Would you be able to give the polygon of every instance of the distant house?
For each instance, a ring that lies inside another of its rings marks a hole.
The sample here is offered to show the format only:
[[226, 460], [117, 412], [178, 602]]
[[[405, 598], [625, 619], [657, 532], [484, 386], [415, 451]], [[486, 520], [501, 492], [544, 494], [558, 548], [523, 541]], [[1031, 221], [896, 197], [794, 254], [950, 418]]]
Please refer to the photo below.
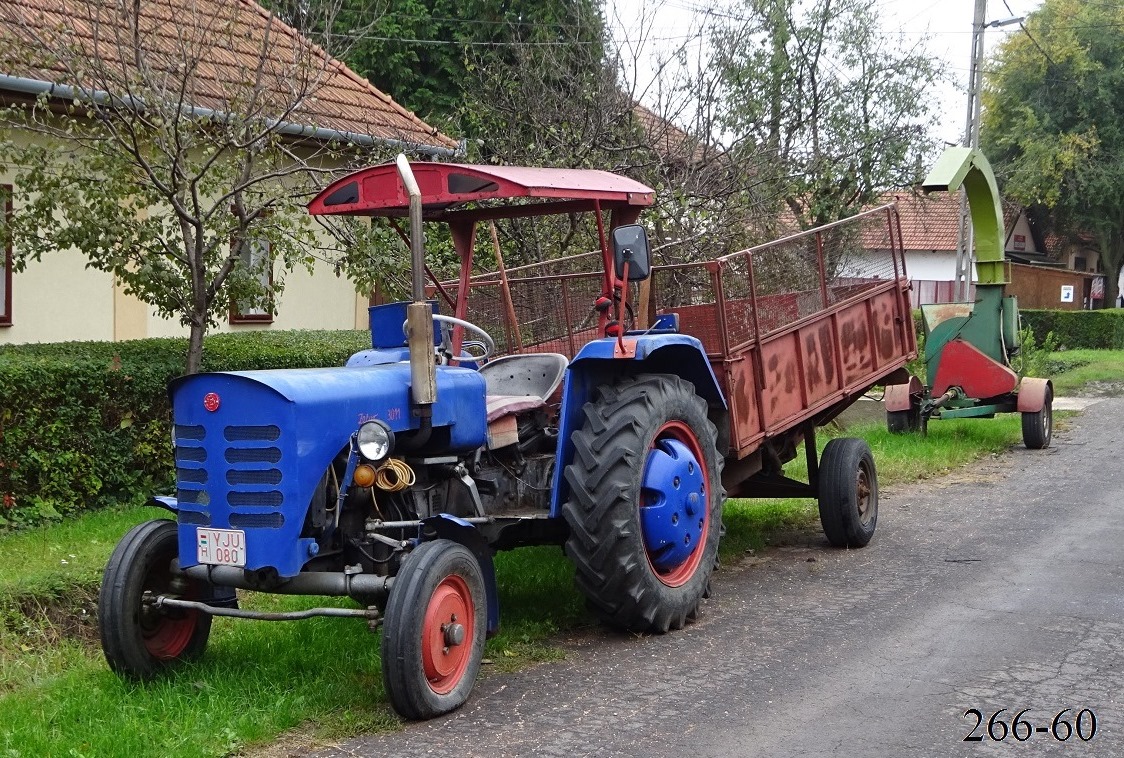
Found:
[[[1073, 309], [1102, 307], [1103, 277], [1098, 253], [1087, 245], [1066, 242], [1053, 235], [1042, 235], [1021, 205], [1004, 201], [1004, 257], [1011, 262], [1011, 279], [1007, 290], [1019, 298], [1020, 307]], [[893, 202], [897, 205], [907, 272], [913, 282], [913, 305], [953, 301], [960, 222], [960, 201], [958, 195], [947, 193], [921, 194], [901, 190], [882, 196], [878, 204]], [[849, 262], [848, 273], [863, 275], [865, 255], [858, 253]]]
[[[236, 78], [258, 63], [259, 56], [252, 53], [270, 31], [270, 53], [279, 61], [299, 47], [321, 57], [318, 69], [324, 72], [313, 97], [291, 112], [279, 115], [280, 133], [302, 144], [347, 142], [359, 149], [406, 147], [417, 153], [446, 159], [455, 155], [457, 145], [344, 65], [314, 46], [251, 0], [146, 0], [138, 5], [146, 36], [141, 43], [148, 49], [174, 49], [183, 26], [211, 17], [232, 17], [244, 32], [245, 49], [229, 48], [218, 39], [197, 57], [198, 69], [192, 82], [191, 108], [220, 108], [221, 98], [207, 96], [241, 84]], [[183, 336], [187, 330], [176, 321], [158, 317], [149, 306], [128, 294], [111, 274], [88, 268], [81, 250], [59, 251], [17, 273], [12, 268], [13, 248], [0, 252], [0, 344], [76, 340], [118, 340], [156, 336]], [[328, 263], [317, 261], [311, 274], [299, 268], [288, 275], [274, 315], [264, 310], [242, 309], [233, 304], [219, 331], [277, 328], [351, 329], [365, 327], [368, 293], [360, 293]], [[0, 30], [32, 40], [45, 38], [35, 30], [64, 30], [87, 45], [96, 45], [86, 14], [95, 13], [102, 26], [118, 23], [118, 4], [107, 0], [0, 0]], [[0, 73], [0, 104], [26, 103], [44, 94], [63, 105], [74, 97], [73, 82], [62, 81], [57, 69], [9, 63]], [[0, 174], [0, 220], [10, 217], [13, 174]], [[36, 134], [20, 134], [19, 139], [36, 140]], [[250, 257], [262, 251], [248, 248]], [[19, 238], [11, 243], [18, 250]]]

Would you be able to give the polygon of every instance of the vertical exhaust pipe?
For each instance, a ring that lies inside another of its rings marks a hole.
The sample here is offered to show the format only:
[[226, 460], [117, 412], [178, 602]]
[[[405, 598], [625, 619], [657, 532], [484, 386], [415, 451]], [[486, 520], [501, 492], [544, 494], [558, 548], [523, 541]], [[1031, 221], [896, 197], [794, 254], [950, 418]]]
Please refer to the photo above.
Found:
[[431, 425], [431, 407], [436, 399], [436, 382], [433, 322], [431, 309], [425, 298], [424, 285], [425, 260], [422, 221], [422, 203], [420, 189], [406, 156], [400, 153], [396, 159], [397, 172], [409, 196], [412, 302], [407, 307], [407, 341], [410, 355], [411, 375], [411, 397], [415, 413], [421, 418], [423, 431]]

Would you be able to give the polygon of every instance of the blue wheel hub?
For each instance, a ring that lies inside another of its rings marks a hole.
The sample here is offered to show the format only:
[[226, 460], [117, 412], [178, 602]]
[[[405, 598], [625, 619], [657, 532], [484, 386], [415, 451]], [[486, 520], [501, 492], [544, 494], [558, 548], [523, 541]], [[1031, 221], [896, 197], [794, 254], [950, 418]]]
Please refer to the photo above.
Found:
[[667, 573], [684, 564], [703, 540], [706, 520], [706, 484], [701, 465], [687, 445], [675, 439], [658, 439], [648, 454], [642, 481], [640, 515], [644, 544], [650, 561], [658, 572]]

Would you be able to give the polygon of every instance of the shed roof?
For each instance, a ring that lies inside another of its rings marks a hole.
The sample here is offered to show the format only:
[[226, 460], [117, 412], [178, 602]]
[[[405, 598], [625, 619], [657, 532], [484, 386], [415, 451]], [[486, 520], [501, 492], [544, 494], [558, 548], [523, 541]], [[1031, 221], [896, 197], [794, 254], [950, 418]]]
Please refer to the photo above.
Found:
[[[106, 83], [97, 81], [93, 68], [86, 72], [69, 71], [57, 60], [57, 51], [73, 45], [110, 67], [115, 82], [125, 82], [134, 70], [132, 29], [140, 30], [140, 46], [156, 81], [163, 77], [171, 97], [178, 97], [177, 86], [186, 79], [185, 102], [192, 107], [237, 114], [254, 86], [261, 85], [266, 102], [276, 103], [279, 110], [293, 101], [293, 71], [302, 65], [309, 78], [311, 92], [291, 112], [273, 113], [284, 123], [319, 129], [452, 151], [457, 142], [439, 132], [252, 0], [146, 0], [135, 4], [104, 0], [0, 0], [0, 74], [7, 75], [0, 88], [12, 89], [16, 79], [106, 91]], [[192, 68], [189, 77], [179, 73], [185, 64]], [[133, 7], [140, 12], [135, 24], [130, 16]], [[120, 97], [127, 93], [109, 90], [110, 95]]]

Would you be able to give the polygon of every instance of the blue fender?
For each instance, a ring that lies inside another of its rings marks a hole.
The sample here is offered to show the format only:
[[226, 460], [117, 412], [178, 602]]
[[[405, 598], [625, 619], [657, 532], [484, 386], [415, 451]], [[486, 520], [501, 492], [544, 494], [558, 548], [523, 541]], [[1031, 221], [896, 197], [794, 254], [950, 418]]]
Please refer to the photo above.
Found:
[[692, 383], [697, 394], [705, 400], [711, 408], [727, 409], [727, 403], [700, 341], [688, 334], [664, 333], [624, 337], [630, 352], [626, 358], [617, 353], [618, 341], [613, 338], [599, 339], [586, 344], [570, 363], [564, 379], [558, 441], [550, 511], [551, 517], [560, 517], [562, 505], [570, 494], [562, 472], [573, 456], [572, 434], [581, 427], [583, 420], [582, 408], [592, 397], [597, 386], [621, 377], [645, 373], [663, 373], [676, 375]]
[[422, 520], [422, 533], [433, 533], [436, 539], [448, 539], [463, 545], [471, 551], [479, 563], [485, 584], [487, 608], [487, 636], [491, 637], [499, 631], [499, 606], [497, 582], [492, 558], [493, 552], [483, 534], [472, 524], [456, 516], [442, 513]]

